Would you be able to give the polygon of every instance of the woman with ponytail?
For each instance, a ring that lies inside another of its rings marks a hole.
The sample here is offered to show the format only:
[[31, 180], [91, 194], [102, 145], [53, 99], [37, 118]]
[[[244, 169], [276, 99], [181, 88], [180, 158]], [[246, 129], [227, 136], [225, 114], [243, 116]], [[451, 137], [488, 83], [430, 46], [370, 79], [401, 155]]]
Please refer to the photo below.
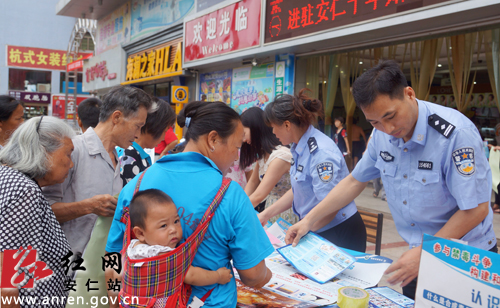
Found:
[[[271, 280], [272, 274], [266, 266], [264, 259], [274, 251], [273, 247], [260, 224], [250, 200], [237, 182], [222, 185], [226, 187], [225, 195], [219, 194], [221, 184], [227, 183], [222, 177], [238, 158], [238, 152], [244, 140], [244, 130], [238, 113], [222, 102], [207, 102], [195, 101], [187, 104], [177, 117], [178, 126], [187, 128], [185, 149], [182, 153], [164, 156], [143, 173], [133, 179], [125, 186], [120, 194], [113, 223], [110, 230], [106, 248], [106, 252], [118, 252], [122, 250], [125, 227], [121, 219], [125, 208], [129, 205], [135, 190], [158, 189], [169, 195], [176, 204], [179, 217], [178, 223], [182, 226], [182, 242], [188, 241], [197, 228], [213, 200], [221, 200], [220, 204], [213, 214], [205, 235], [193, 259], [192, 265], [209, 270], [225, 267], [229, 269], [236, 268], [243, 283], [248, 286], [260, 288]], [[237, 303], [237, 293], [236, 282], [234, 278], [229, 283], [206, 286], [192, 286], [192, 297], [203, 298], [208, 294], [203, 307], [235, 307]], [[151, 278], [155, 283], [159, 280]]]
[[[307, 89], [302, 89], [296, 96], [286, 95], [279, 96], [265, 108], [265, 123], [273, 128], [273, 132], [284, 145], [292, 143], [291, 150], [293, 158], [290, 170], [291, 184], [292, 188], [275, 203], [260, 214], [259, 218], [262, 224], [266, 223], [268, 219], [291, 208], [302, 219], [344, 178], [349, 174], [343, 155], [332, 139], [315, 128], [312, 124], [323, 112], [321, 101], [310, 98], [304, 93]], [[366, 229], [353, 200], [337, 212], [325, 217], [316, 223], [312, 230], [324, 238], [341, 247], [363, 252], [366, 248]]]

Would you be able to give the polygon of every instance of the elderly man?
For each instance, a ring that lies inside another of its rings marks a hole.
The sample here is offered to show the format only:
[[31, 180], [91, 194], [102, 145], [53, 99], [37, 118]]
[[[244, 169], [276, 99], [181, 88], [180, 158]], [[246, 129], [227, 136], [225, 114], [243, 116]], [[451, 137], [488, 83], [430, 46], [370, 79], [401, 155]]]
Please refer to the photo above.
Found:
[[75, 148], [72, 157], [74, 165], [64, 183], [43, 188], [44, 194], [50, 203], [57, 219], [61, 224], [63, 230], [71, 246], [74, 257], [81, 257], [86, 247], [98, 216], [113, 217], [116, 206], [116, 200], [113, 196], [118, 194], [124, 185], [120, 175], [120, 167], [115, 147], [128, 148], [140, 134], [141, 128], [145, 123], [147, 115], [153, 104], [152, 97], [140, 89], [131, 87], [118, 87], [110, 91], [104, 98], [100, 113], [99, 123], [95, 128], [89, 127], [84, 134], [74, 137], [73, 142]]

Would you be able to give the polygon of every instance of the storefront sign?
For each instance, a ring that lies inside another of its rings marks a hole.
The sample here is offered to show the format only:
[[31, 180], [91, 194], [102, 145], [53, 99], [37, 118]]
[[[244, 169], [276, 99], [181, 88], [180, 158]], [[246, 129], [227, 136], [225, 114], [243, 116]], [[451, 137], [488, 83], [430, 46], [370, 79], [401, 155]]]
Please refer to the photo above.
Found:
[[106, 61], [101, 61], [100, 63], [96, 64], [96, 65], [86, 69], [85, 74], [87, 83], [88, 83], [95, 80], [96, 78], [100, 78], [104, 81], [108, 75], [108, 71], [106, 65]]
[[364, 0], [360, 1], [356, 0], [313, 0], [309, 1], [293, 0], [266, 0], [266, 10], [265, 43], [275, 42], [338, 27], [375, 18], [403, 12], [439, 3], [451, 1], [449, 0]]
[[129, 84], [149, 80], [174, 76], [182, 74], [182, 52], [181, 41], [175, 45], [170, 45], [138, 54], [134, 55], [128, 57], [127, 62], [126, 82], [122, 84]]
[[[7, 48], [7, 65], [10, 66], [32, 68], [52, 70], [66, 70], [67, 58], [66, 51], [29, 47], [12, 46], [8, 45]], [[80, 53], [77, 59], [81, 59], [85, 56], [93, 54], [91, 53]]]
[[182, 104], [187, 103], [188, 99], [188, 94], [189, 92], [188, 87], [184, 86], [172, 86], [172, 102], [174, 103], [178, 103]]
[[120, 84], [125, 78], [124, 64], [126, 60], [126, 55], [124, 50], [119, 46], [118, 46], [91, 58], [84, 63], [84, 68], [83, 87], [84, 91], [97, 91], [103, 89], [107, 89]]
[[9, 95], [15, 98], [20, 101], [27, 103], [45, 103], [49, 104], [50, 102], [50, 93], [29, 92], [15, 91], [9, 91]]
[[128, 0], [125, 4], [97, 22], [97, 33], [96, 38], [97, 44], [95, 48], [96, 51], [96, 55], [100, 54], [130, 40], [130, 3]]
[[[52, 116], [57, 117], [64, 120], [65, 112], [65, 95], [60, 95], [52, 94]], [[76, 111], [74, 95], [68, 96], [68, 100], [67, 109], [68, 107], [67, 118], [68, 120], [73, 119]], [[84, 100], [93, 96], [84, 95], [78, 95], [77, 98], [77, 106]]]
[[270, 63], [256, 66], [251, 66], [233, 69], [232, 80], [232, 90], [231, 107], [235, 110], [240, 113], [251, 107], [255, 107], [265, 108], [266, 104], [274, 99], [274, 63]]
[[259, 45], [260, 39], [260, 30], [261, 0], [244, 0], [227, 6], [204, 16], [188, 21], [184, 23], [185, 54], [184, 61], [187, 62], [213, 56], [218, 55]]
[[284, 83], [285, 71], [285, 61], [278, 61], [280, 62], [276, 62], [275, 87], [275, 94], [278, 95], [283, 94]]
[[200, 100], [207, 99], [205, 100], [211, 102], [216, 101], [221, 101], [230, 104], [231, 100], [231, 82], [232, 70], [230, 69], [228, 70], [218, 71], [210, 73], [202, 74], [200, 76]]
[[87, 60], [92, 57], [92, 54], [89, 54], [76, 61], [72, 62], [68, 64], [68, 71], [71, 71], [83, 68], [84, 62], [84, 60]]
[[415, 307], [499, 307], [500, 303], [500, 255], [492, 252], [483, 250], [457, 242], [424, 234], [423, 246], [418, 277]]
[[154, 0], [133, 0], [132, 3], [131, 26], [131, 40], [134, 40], [140, 37], [156, 31], [180, 20], [181, 20], [190, 13], [194, 11], [195, 0], [172, 1]]

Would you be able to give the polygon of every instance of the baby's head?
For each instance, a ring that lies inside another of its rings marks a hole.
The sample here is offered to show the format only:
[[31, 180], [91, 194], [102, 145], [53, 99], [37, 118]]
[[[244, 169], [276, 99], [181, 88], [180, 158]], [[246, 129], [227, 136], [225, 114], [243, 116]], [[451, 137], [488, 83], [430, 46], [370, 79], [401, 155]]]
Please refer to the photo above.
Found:
[[148, 189], [137, 193], [133, 198], [130, 204], [129, 210], [131, 227], [137, 239], [141, 242], [150, 245], [156, 245], [167, 246], [173, 248], [178, 244], [182, 237], [182, 229], [176, 206], [170, 196], [157, 189]]

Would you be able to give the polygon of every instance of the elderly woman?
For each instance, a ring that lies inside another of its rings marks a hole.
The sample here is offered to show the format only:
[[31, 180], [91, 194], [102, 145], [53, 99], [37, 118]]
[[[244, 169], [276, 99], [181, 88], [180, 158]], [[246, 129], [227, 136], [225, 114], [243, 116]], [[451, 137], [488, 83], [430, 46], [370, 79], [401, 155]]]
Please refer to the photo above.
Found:
[[[61, 120], [53, 117], [42, 116], [30, 119], [15, 131], [6, 145], [0, 153], [0, 224], [2, 232], [0, 239], [0, 260], [15, 266], [18, 262], [4, 258], [5, 250], [16, 250], [30, 246], [37, 252], [37, 260], [45, 263], [47, 268], [53, 271], [53, 275], [41, 280], [36, 279], [38, 271], [44, 269], [39, 262], [35, 271], [34, 288], [24, 288], [2, 289], [2, 296], [28, 298], [57, 297], [60, 301], [52, 303], [50, 307], [64, 307], [66, 294], [64, 283], [65, 275], [61, 266], [61, 260], [69, 251], [70, 247], [58, 222], [48, 202], [43, 195], [41, 187], [63, 182], [67, 176], [69, 170], [73, 165], [71, 158], [73, 147], [72, 138], [74, 133], [70, 127]], [[6, 270], [7, 266], [0, 266], [0, 269]], [[10, 274], [5, 271], [0, 276]], [[33, 264], [22, 264], [27, 267]]]
[[24, 109], [20, 102], [14, 98], [6, 95], [0, 95], [0, 149], [2, 149], [6, 144], [9, 138], [16, 129], [23, 123], [24, 119]]
[[[174, 201], [177, 207], [183, 231], [183, 241], [192, 234], [221, 186], [223, 176], [238, 158], [238, 151], [244, 140], [243, 126], [237, 113], [223, 102], [190, 102], [178, 116], [178, 124], [182, 127], [187, 126], [186, 140], [187, 144], [183, 153], [165, 156], [149, 168], [140, 182], [140, 190], [155, 188], [167, 193]], [[209, 270], [216, 270], [222, 267], [230, 269], [236, 268], [242, 282], [248, 286], [261, 287], [271, 279], [271, 273], [266, 266], [264, 260], [274, 250], [258, 219], [250, 201], [239, 184], [233, 181], [229, 186], [209, 225], [207, 232], [194, 258], [192, 265]], [[124, 206], [128, 207], [139, 177], [135, 177], [124, 188], [120, 194], [115, 215], [109, 234], [106, 248], [106, 252], [121, 252], [125, 226], [120, 220]], [[192, 286], [192, 295], [201, 298], [213, 288], [203, 307], [235, 307], [237, 303], [237, 294], [236, 283], [233, 277], [231, 282], [223, 285], [199, 286]]]

